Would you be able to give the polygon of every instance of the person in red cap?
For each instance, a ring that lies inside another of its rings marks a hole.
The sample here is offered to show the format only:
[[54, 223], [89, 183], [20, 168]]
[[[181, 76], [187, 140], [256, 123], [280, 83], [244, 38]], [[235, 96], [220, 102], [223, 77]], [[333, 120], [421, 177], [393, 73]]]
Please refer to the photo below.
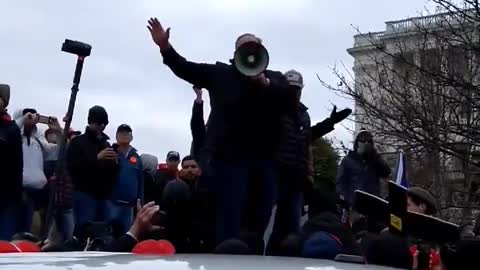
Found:
[[16, 230], [18, 218], [16, 214], [22, 199], [22, 185], [23, 161], [22, 140], [20, 130], [7, 112], [7, 108], [10, 100], [10, 87], [5, 84], [0, 84], [0, 154], [0, 177], [2, 180], [2, 187], [0, 191], [0, 240], [10, 240]]

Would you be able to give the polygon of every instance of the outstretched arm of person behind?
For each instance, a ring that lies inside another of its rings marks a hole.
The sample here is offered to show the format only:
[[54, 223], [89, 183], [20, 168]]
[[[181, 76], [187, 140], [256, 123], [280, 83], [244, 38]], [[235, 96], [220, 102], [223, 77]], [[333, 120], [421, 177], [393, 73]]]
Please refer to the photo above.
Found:
[[176, 76], [196, 86], [209, 89], [214, 71], [216, 65], [190, 62], [176, 52], [169, 42], [170, 28], [165, 30], [157, 18], [152, 18], [148, 21], [148, 25], [147, 27], [151, 34], [154, 43], [159, 46], [162, 55], [164, 59], [164, 63], [169, 67]]
[[198, 87], [194, 86], [193, 88], [196, 94], [196, 98], [194, 102], [192, 110], [192, 114], [190, 124], [192, 135], [192, 155], [197, 158], [200, 150], [203, 146], [206, 132], [206, 128], [204, 118], [204, 112], [202, 94], [202, 89]]
[[321, 122], [318, 123], [311, 127], [312, 133], [312, 141], [316, 141], [315, 140], [322, 137], [330, 132], [334, 130], [334, 125], [342, 121], [348, 117], [351, 114], [352, 110], [348, 108], [343, 110], [339, 112], [336, 111], [337, 107], [335, 105], [330, 116]]

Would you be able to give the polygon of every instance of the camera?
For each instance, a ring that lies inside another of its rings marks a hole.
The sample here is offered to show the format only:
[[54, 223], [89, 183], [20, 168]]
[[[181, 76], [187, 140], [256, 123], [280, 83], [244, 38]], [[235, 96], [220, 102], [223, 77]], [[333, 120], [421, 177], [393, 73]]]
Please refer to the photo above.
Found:
[[91, 53], [92, 46], [88, 44], [79, 41], [75, 41], [67, 39], [66, 39], [62, 45], [62, 51], [73, 54], [75, 54], [82, 57], [86, 57], [90, 55]]

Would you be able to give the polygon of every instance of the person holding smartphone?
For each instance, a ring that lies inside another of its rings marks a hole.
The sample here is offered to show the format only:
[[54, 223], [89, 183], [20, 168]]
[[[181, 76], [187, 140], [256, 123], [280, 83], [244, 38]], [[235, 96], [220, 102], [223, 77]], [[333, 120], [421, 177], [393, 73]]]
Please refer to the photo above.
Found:
[[[44, 168], [44, 162], [50, 156], [55, 154], [58, 150], [58, 145], [49, 143], [45, 139], [38, 131], [38, 127], [40, 116], [34, 108], [26, 108], [15, 113], [15, 121], [21, 130], [22, 138], [23, 164], [24, 164], [23, 173], [23, 201], [19, 219], [17, 231], [22, 232], [30, 232], [32, 223], [33, 213], [38, 210], [43, 214], [48, 204], [49, 193], [47, 183], [48, 183]], [[61, 128], [57, 119], [52, 117], [48, 124], [49, 128], [60, 132]]]
[[108, 142], [109, 138], [104, 132], [105, 128], [108, 124], [108, 115], [105, 109], [100, 106], [94, 106], [89, 110], [88, 119], [88, 125], [84, 134], [78, 136], [72, 139], [66, 153], [67, 172], [71, 178], [74, 185], [73, 206], [75, 221], [75, 226], [74, 235], [78, 235], [83, 226], [89, 222], [94, 221], [105, 221], [110, 215], [109, 199], [117, 182], [118, 176], [118, 167], [117, 154]]

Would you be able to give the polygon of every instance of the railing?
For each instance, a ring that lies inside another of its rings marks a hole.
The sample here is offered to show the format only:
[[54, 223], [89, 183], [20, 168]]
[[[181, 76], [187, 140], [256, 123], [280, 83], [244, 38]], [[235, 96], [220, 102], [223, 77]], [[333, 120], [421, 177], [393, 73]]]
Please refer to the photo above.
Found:
[[376, 43], [377, 42], [381, 42], [381, 40], [382, 34], [383, 36], [385, 32], [381, 31], [383, 32], [374, 32], [358, 34], [359, 35], [354, 36], [354, 47], [359, 47], [372, 45]]
[[[444, 27], [453, 25], [461, 23], [462, 17], [462, 13], [455, 13], [450, 12], [444, 13], [420, 17], [416, 17], [397, 21], [386, 22], [386, 34], [395, 34], [401, 32], [413, 31], [417, 30], [433, 28], [438, 27]], [[468, 10], [464, 12], [469, 12]]]

